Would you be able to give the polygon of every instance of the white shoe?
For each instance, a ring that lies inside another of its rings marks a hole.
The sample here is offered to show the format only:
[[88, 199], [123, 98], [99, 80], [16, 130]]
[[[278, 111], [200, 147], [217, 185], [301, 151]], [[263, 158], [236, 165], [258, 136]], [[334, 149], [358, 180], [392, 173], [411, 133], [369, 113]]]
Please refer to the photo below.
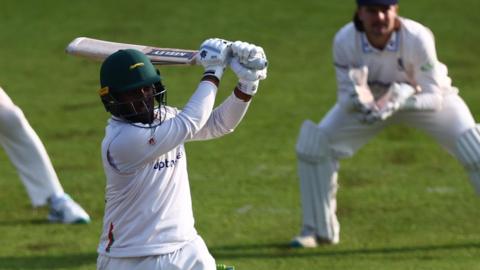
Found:
[[90, 218], [83, 208], [72, 199], [67, 193], [61, 196], [49, 199], [50, 207], [50, 212], [47, 219], [51, 222], [54, 222], [68, 224], [85, 224], [90, 223]]
[[318, 245], [316, 238], [314, 235], [310, 235], [306, 236], [298, 236], [293, 239], [290, 243], [290, 247], [297, 248], [316, 248]]
[[290, 247], [297, 248], [315, 248], [319, 246], [320, 245], [331, 245], [338, 244], [338, 241], [334, 241], [315, 236], [316, 235], [307, 235], [303, 236], [302, 235], [295, 237], [290, 243]]

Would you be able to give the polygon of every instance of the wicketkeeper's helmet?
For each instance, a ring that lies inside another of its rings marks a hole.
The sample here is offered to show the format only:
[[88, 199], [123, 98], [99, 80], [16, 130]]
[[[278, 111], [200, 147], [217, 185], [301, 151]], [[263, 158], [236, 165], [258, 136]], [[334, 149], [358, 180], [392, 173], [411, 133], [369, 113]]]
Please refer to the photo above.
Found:
[[154, 99], [161, 105], [165, 105], [166, 90], [162, 84], [159, 70], [155, 68], [148, 58], [141, 51], [130, 49], [117, 51], [105, 59], [101, 67], [100, 74], [100, 80], [101, 88], [99, 92], [100, 97], [105, 109], [113, 115], [130, 122], [140, 122], [146, 124], [151, 124], [154, 119], [155, 104]]

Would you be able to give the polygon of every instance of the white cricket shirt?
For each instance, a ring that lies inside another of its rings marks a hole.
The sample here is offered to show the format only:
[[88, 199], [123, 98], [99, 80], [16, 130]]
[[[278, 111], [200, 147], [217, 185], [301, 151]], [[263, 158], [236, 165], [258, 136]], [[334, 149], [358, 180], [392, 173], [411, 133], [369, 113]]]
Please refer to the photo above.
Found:
[[338, 100], [340, 105], [346, 108], [352, 108], [350, 94], [354, 91], [353, 85], [348, 75], [349, 68], [364, 66], [368, 66], [368, 83], [373, 92], [377, 89], [386, 89], [392, 82], [407, 83], [420, 86], [422, 92], [416, 95], [418, 110], [436, 108], [441, 105], [443, 95], [457, 91], [456, 89], [451, 87], [451, 80], [448, 76], [446, 66], [438, 61], [432, 32], [424, 26], [414, 21], [400, 17], [401, 28], [393, 33], [386, 47], [382, 50], [378, 50], [370, 44], [364, 32], [357, 31], [352, 21], [338, 31], [334, 39], [333, 51], [338, 87]]
[[218, 137], [233, 131], [243, 117], [250, 103], [241, 101], [232, 94], [218, 107], [212, 112], [217, 88], [214, 84], [202, 81], [182, 112], [169, 106], [166, 111], [166, 120], [160, 125], [150, 129], [148, 125], [125, 123], [114, 117], [108, 121], [105, 138], [102, 143], [102, 157], [106, 178], [106, 202], [103, 228], [98, 249], [98, 253], [112, 257], [137, 257], [170, 253], [182, 247], [185, 243], [194, 239], [197, 235], [194, 225], [187, 169], [187, 163], [184, 142], [191, 140], [204, 140]]

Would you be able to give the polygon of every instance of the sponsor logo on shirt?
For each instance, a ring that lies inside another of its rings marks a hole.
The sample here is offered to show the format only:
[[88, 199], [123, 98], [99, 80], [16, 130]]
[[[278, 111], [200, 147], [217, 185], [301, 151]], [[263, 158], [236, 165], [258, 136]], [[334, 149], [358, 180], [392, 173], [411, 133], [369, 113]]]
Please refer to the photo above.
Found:
[[157, 160], [154, 165], [153, 169], [157, 170], [161, 170], [165, 168], [170, 168], [175, 166], [179, 159], [180, 160], [183, 156], [183, 154], [180, 150], [175, 157], [175, 159], [170, 159], [172, 160], [167, 159], [161, 160]]

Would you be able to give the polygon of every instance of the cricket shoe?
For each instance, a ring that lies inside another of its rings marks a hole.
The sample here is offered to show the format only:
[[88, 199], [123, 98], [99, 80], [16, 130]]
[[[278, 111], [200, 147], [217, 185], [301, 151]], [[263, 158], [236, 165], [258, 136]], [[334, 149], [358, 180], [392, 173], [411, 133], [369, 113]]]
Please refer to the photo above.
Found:
[[64, 194], [61, 196], [49, 198], [50, 211], [48, 216], [48, 220], [53, 223], [76, 224], [85, 224], [90, 223], [90, 218], [83, 208], [78, 204], [67, 194]]
[[289, 243], [290, 247], [295, 248], [315, 248], [319, 246], [320, 245], [327, 245], [336, 244], [336, 243], [330, 240], [318, 237], [314, 235], [307, 235], [303, 236], [301, 235], [296, 237]]

